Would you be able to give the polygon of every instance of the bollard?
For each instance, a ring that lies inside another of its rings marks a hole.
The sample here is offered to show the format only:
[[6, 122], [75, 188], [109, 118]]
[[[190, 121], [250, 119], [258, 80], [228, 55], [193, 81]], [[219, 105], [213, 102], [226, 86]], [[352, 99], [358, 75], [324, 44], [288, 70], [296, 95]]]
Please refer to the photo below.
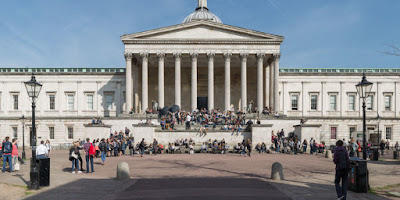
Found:
[[332, 151], [331, 150], [327, 150], [325, 155], [325, 159], [326, 158], [332, 159]]
[[124, 162], [122, 162], [118, 164], [117, 169], [117, 180], [129, 180], [130, 178], [129, 166], [128, 163]]
[[276, 180], [284, 180], [284, 177], [283, 168], [281, 164], [282, 163], [276, 162], [274, 163], [273, 163], [271, 171], [271, 179]]

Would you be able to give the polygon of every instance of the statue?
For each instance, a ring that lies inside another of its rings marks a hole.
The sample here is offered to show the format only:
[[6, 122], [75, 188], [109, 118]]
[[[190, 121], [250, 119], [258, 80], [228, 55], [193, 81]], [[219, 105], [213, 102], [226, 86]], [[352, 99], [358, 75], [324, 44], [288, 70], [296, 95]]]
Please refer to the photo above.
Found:
[[248, 103], [248, 107], [247, 111], [248, 113], [252, 113], [253, 105], [253, 101], [250, 101], [249, 105]]

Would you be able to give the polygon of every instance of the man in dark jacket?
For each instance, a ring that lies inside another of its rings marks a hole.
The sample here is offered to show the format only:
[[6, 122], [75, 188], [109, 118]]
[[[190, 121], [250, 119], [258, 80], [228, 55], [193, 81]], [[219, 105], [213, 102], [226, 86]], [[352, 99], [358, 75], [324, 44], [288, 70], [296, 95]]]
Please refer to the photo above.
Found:
[[7, 161], [8, 161], [10, 168], [10, 174], [12, 171], [12, 155], [11, 157], [12, 151], [12, 145], [10, 141], [9, 143], [9, 137], [6, 137], [5, 140], [6, 141], [2, 143], [2, 150], [3, 162], [2, 173], [6, 172], [5, 171], [5, 166]]
[[[337, 195], [340, 200], [345, 200], [347, 196], [348, 176], [348, 171], [350, 168], [350, 164], [349, 157], [348, 153], [346, 149], [343, 145], [343, 142], [344, 141], [341, 140], [337, 141], [336, 146], [337, 146], [334, 151], [334, 157], [333, 161], [336, 165], [335, 184]], [[342, 180], [342, 186], [340, 186], [340, 180]]]
[[103, 162], [103, 166], [105, 164], [107, 151], [108, 151], [107, 144], [106, 145], [105, 140], [104, 137], [101, 141], [100, 145], [99, 143], [99, 148], [101, 152], [101, 158]]

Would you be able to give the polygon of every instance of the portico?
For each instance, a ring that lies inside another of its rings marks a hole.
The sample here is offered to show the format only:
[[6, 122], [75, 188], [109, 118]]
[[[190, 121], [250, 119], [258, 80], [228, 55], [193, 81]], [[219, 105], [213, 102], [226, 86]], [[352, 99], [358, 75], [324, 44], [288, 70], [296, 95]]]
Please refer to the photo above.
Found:
[[250, 103], [260, 111], [266, 106], [271, 107], [279, 113], [279, 69], [280, 45], [283, 41], [283, 37], [223, 24], [221, 20], [211, 13], [207, 7], [206, 1], [200, 1], [195, 13], [188, 16], [182, 24], [167, 27], [123, 36], [121, 38], [125, 46], [125, 55], [127, 66], [126, 97], [127, 113], [133, 107], [135, 113], [142, 113], [147, 109], [152, 109], [152, 101], [158, 102], [159, 107], [177, 105], [188, 111], [199, 107], [198, 98], [207, 98], [207, 109], [236, 110], [242, 110], [246, 112]]

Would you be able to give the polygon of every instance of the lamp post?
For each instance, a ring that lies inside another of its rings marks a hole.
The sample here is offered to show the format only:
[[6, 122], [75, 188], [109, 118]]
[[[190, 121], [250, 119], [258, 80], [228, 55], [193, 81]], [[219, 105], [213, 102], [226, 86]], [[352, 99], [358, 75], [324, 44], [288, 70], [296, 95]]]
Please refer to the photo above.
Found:
[[380, 129], [379, 124], [380, 126], [381, 118], [379, 114], [378, 113], [376, 120], [377, 120], [378, 128], [378, 143], [377, 144], [379, 145], [381, 140], [380, 133]]
[[35, 113], [36, 101], [38, 97], [42, 87], [42, 84], [38, 83], [36, 80], [34, 75], [32, 73], [31, 79], [30, 81], [24, 82], [29, 98], [31, 98], [32, 104], [32, 135], [31, 139], [32, 151], [32, 157], [30, 170], [30, 182], [29, 189], [35, 189], [35, 190], [39, 189], [39, 178], [37, 169], [36, 158], [36, 136], [35, 117]]
[[26, 118], [24, 115], [20, 118], [22, 125], [23, 132], [23, 136], [22, 140], [23, 144], [22, 147], [23, 145], [22, 159], [26, 159], [25, 148], [25, 141], [24, 130]]
[[373, 83], [370, 82], [366, 80], [365, 74], [363, 74], [362, 81], [357, 84], [356, 87], [359, 96], [362, 100], [363, 106], [362, 104], [363, 112], [363, 159], [365, 160], [367, 159], [366, 148], [366, 97], [367, 99], [372, 88]]

